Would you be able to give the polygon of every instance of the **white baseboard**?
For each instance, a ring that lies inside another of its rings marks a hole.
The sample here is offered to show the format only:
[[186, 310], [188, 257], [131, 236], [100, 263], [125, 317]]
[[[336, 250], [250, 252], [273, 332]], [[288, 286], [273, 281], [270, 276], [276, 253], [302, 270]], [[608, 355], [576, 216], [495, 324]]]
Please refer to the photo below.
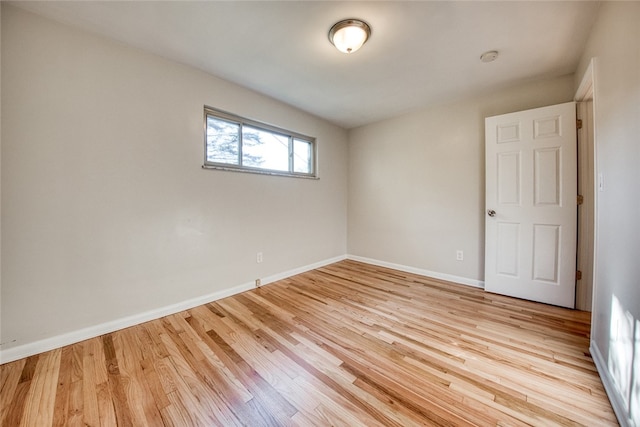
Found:
[[413, 267], [367, 258], [354, 255], [347, 255], [347, 259], [389, 268], [433, 278], [457, 283], [484, 289], [484, 281], [482, 281], [441, 273], [431, 271]]
[[[255, 282], [250, 282], [198, 297], [167, 306], [85, 328], [0, 351], [0, 364], [6, 363], [58, 348], [119, 330], [183, 311], [255, 288]], [[267, 284], [346, 259], [346, 255], [343, 255], [263, 278], [262, 286]]]
[[621, 427], [640, 427], [640, 423], [636, 420], [631, 419], [631, 415], [621, 396], [607, 367], [607, 364], [599, 349], [596, 345], [594, 341], [591, 341], [590, 350], [594, 363], [599, 374], [607, 395], [610, 401], [615, 414]]
[[295, 269], [290, 270], [283, 273], [272, 275], [261, 279], [261, 283], [263, 286], [270, 283], [290, 277], [299, 274], [315, 269], [347, 259], [347, 255], [343, 255], [325, 260], [319, 262]]

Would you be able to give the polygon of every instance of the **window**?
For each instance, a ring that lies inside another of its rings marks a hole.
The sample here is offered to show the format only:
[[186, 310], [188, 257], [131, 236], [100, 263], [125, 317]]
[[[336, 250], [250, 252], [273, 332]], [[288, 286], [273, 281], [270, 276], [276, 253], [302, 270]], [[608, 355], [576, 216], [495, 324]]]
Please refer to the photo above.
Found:
[[305, 177], [316, 177], [315, 162], [315, 139], [289, 131], [239, 117], [231, 114], [205, 107], [205, 168], [211, 168]]

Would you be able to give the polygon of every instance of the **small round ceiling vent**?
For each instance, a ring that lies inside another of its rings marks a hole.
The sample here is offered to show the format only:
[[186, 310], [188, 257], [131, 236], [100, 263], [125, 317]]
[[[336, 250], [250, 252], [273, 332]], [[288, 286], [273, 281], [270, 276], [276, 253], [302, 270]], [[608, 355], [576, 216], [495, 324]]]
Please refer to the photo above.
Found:
[[498, 51], [492, 50], [493, 51], [488, 51], [484, 53], [480, 56], [481, 61], [486, 63], [495, 61], [497, 59], [498, 55]]

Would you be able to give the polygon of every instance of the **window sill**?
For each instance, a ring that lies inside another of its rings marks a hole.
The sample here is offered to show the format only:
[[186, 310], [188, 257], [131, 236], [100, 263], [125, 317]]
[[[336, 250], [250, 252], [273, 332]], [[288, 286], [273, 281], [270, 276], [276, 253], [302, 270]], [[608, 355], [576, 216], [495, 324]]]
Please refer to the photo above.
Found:
[[286, 172], [271, 171], [265, 170], [259, 170], [240, 168], [226, 167], [222, 166], [206, 165], [202, 165], [202, 169], [217, 170], [227, 171], [234, 172], [255, 174], [262, 175], [267, 175], [285, 177], [298, 178], [312, 180], [319, 180], [320, 178], [316, 176], [307, 175], [299, 174], [294, 174]]

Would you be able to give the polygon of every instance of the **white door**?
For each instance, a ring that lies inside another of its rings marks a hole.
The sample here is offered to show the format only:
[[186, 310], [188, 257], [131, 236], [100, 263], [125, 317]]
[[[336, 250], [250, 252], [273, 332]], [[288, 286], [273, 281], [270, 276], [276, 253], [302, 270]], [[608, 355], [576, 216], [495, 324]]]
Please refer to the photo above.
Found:
[[485, 290], [492, 292], [555, 305], [573, 308], [575, 299], [577, 162], [576, 121], [575, 102], [485, 118], [486, 152]]

